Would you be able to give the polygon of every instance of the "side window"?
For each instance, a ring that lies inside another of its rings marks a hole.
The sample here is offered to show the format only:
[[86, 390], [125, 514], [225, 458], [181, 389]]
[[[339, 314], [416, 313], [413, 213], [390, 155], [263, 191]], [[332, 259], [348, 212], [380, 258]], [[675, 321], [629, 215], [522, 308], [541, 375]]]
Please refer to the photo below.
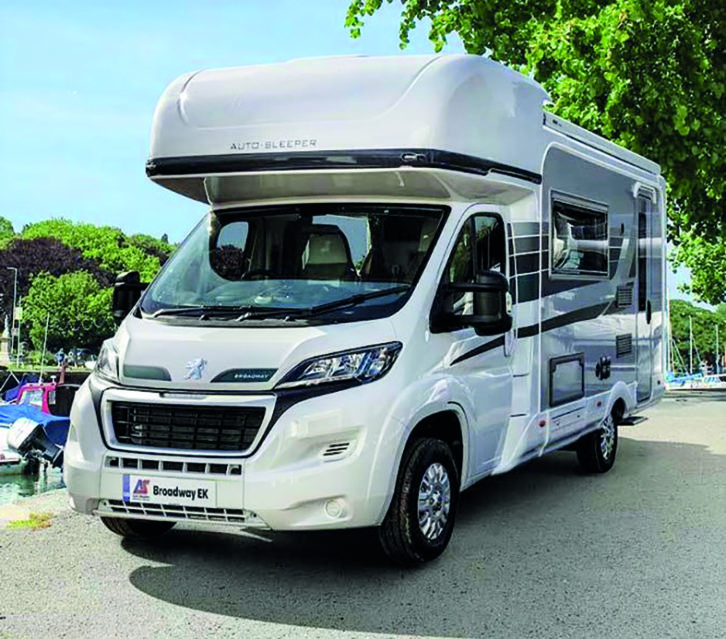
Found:
[[247, 269], [247, 260], [245, 254], [249, 225], [246, 221], [235, 221], [222, 227], [217, 238], [216, 245], [210, 253], [210, 265], [215, 273], [226, 280], [239, 280]]
[[[461, 229], [449, 261], [445, 276], [451, 284], [475, 283], [478, 275], [489, 270], [497, 271], [506, 275], [506, 240], [503, 222], [499, 216], [489, 214], [471, 216]], [[465, 311], [470, 293], [453, 294], [451, 301], [454, 312], [461, 313]]]
[[552, 263], [551, 274], [574, 275], [582, 275], [600, 277], [608, 277], [608, 216], [606, 208], [599, 208], [596, 204], [584, 203], [559, 196], [554, 196], [551, 203], [552, 219]]

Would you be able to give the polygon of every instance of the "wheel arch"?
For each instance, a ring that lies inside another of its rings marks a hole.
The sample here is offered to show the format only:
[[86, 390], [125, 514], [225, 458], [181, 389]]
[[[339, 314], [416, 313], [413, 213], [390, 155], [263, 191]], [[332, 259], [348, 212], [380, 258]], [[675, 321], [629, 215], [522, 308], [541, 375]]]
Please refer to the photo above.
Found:
[[401, 463], [406, 449], [414, 440], [426, 437], [434, 437], [442, 440], [451, 446], [459, 475], [460, 487], [466, 485], [464, 480], [468, 472], [469, 438], [469, 426], [463, 407], [453, 402], [437, 403], [423, 407], [405, 424], [401, 424], [395, 453], [391, 456], [378, 455], [370, 478], [374, 481], [378, 471], [385, 472], [381, 466], [384, 462], [388, 468], [387, 484], [385, 489], [386, 495], [378, 520], [382, 520], [388, 510], [394, 492]]

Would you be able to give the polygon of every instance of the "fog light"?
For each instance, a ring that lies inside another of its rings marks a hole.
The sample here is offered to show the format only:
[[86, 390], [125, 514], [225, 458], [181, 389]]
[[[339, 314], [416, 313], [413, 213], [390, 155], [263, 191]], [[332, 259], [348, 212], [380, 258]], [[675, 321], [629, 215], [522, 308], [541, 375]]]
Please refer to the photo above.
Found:
[[332, 518], [338, 518], [344, 515], [344, 506], [341, 500], [337, 499], [333, 499], [328, 501], [327, 501], [324, 508], [327, 515]]

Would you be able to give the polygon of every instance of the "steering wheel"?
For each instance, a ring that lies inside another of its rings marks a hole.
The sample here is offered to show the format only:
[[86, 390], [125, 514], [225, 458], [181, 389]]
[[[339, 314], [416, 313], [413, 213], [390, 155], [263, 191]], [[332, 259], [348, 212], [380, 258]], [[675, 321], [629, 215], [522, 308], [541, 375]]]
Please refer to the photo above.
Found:
[[261, 268], [259, 269], [255, 269], [248, 271], [241, 276], [240, 280], [249, 280], [257, 277], [261, 277], [275, 274], [273, 270]]

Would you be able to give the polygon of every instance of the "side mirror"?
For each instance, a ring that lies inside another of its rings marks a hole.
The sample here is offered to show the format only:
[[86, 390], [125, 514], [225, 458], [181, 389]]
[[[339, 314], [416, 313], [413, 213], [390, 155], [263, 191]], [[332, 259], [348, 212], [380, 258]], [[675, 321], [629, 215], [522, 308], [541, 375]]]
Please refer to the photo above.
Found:
[[[508, 290], [508, 281], [504, 275], [495, 271], [488, 271], [477, 276], [476, 283], [449, 284], [444, 286], [440, 293], [436, 311], [432, 314], [431, 329], [434, 333], [454, 330], [465, 327], [473, 327], [478, 335], [492, 335], [504, 333], [510, 330], [512, 325], [512, 318], [509, 313]], [[458, 298], [455, 309], [452, 299]]]
[[139, 300], [143, 291], [149, 285], [146, 283], [141, 283], [138, 271], [130, 271], [118, 275], [114, 287], [112, 297], [112, 308], [114, 321], [118, 326]]

